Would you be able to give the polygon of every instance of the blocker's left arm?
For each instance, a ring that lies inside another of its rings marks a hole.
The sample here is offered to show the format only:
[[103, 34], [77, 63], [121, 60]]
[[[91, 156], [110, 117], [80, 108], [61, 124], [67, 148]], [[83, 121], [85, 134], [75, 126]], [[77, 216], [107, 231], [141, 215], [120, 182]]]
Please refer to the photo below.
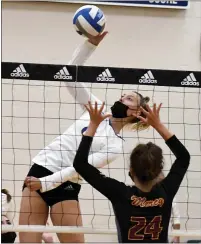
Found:
[[127, 186], [123, 183], [111, 178], [107, 177], [100, 172], [100, 171], [90, 164], [88, 162], [88, 157], [89, 151], [93, 138], [89, 136], [83, 136], [82, 140], [79, 147], [74, 160], [74, 164], [73, 165], [76, 170], [85, 180], [97, 190], [105, 196], [112, 201], [112, 200], [116, 199], [125, 194], [127, 190]]

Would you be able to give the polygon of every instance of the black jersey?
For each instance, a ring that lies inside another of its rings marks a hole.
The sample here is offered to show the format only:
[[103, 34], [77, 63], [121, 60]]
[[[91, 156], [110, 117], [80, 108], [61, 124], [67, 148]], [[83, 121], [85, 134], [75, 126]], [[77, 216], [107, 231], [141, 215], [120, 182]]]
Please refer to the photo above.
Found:
[[119, 238], [119, 242], [125, 243], [150, 242], [168, 242], [168, 230], [171, 213], [172, 203], [174, 197], [178, 190], [189, 165], [190, 156], [187, 150], [179, 140], [174, 136], [165, 142], [169, 147], [176, 157], [176, 159], [170, 170], [166, 178], [154, 186], [150, 192], [143, 192], [135, 186], [128, 186], [123, 183], [111, 178], [105, 176], [97, 169], [88, 163], [88, 155], [93, 138], [84, 135], [74, 160], [74, 167], [79, 174], [90, 184], [110, 200], [112, 204], [116, 218], [116, 222], [119, 232], [118, 234]]

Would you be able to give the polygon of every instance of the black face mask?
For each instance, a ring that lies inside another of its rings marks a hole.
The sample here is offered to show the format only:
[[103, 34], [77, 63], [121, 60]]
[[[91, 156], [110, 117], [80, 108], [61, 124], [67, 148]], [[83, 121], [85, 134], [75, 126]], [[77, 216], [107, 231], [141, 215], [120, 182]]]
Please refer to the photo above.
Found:
[[124, 118], [128, 117], [127, 114], [127, 110], [130, 108], [119, 101], [116, 101], [112, 107], [111, 106], [112, 116], [115, 118]]

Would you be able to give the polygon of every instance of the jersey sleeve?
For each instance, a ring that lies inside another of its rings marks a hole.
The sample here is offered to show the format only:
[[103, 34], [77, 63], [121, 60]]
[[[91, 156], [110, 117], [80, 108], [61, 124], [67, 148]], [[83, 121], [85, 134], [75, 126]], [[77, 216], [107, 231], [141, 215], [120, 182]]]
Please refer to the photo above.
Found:
[[41, 183], [41, 187], [40, 191], [42, 192], [46, 192], [54, 189], [59, 186], [63, 183], [67, 181], [74, 180], [72, 179], [77, 179], [79, 182], [79, 176], [77, 172], [75, 171], [74, 167], [67, 167], [60, 171], [59, 171], [47, 176], [39, 178], [39, 179]]
[[179, 141], [175, 135], [166, 141], [166, 143], [174, 155], [175, 155], [176, 159], [171, 168], [169, 173], [161, 183], [165, 189], [169, 197], [173, 199], [176, 194], [185, 175], [189, 166], [190, 159], [190, 155], [188, 151], [183, 144]]
[[83, 136], [74, 160], [74, 164], [73, 165], [77, 172], [93, 187], [101, 193], [110, 200], [112, 201], [126, 194], [127, 188], [127, 186], [123, 183], [111, 178], [107, 177], [101, 173], [98, 169], [91, 165], [88, 161], [88, 157], [90, 148], [93, 138], [88, 136]]
[[[64, 169], [48, 176], [40, 178], [41, 185], [42, 187], [41, 192], [45, 192], [53, 189], [57, 187], [63, 183], [67, 181], [70, 181], [76, 179], [81, 180], [81, 178], [77, 172], [76, 171], [74, 167], [68, 167]], [[103, 147], [101, 150], [95, 153], [91, 154], [88, 158], [88, 162], [92, 165], [97, 168], [101, 168], [105, 166], [115, 160], [119, 155], [119, 150], [117, 146], [113, 144], [108, 142], [108, 145]]]
[[77, 48], [74, 52], [71, 59], [68, 64], [69, 65], [83, 65], [89, 58], [93, 53], [95, 51], [96, 47], [96, 46], [92, 44], [87, 40]]
[[[70, 94], [73, 96], [77, 103], [79, 103], [82, 107], [90, 101], [93, 103], [96, 101], [99, 103], [101, 103], [101, 101], [95, 96], [94, 96], [86, 86], [84, 83], [82, 83], [75, 81], [77, 82], [66, 82], [66, 86]], [[72, 58], [68, 64], [71, 65], [83, 65], [85, 62], [92, 54], [95, 51], [96, 47], [96, 46], [88, 42], [88, 40], [86, 40], [82, 45], [77, 48], [73, 54]]]

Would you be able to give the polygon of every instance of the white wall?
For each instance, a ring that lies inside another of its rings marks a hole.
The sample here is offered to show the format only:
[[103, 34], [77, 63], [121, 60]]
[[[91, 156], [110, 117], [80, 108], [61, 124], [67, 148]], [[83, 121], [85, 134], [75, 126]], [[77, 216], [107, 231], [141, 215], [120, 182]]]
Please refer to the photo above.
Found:
[[[192, 1], [190, 9], [185, 11], [183, 10], [132, 8], [102, 7], [108, 19], [108, 29], [111, 33], [96, 53], [87, 64], [94, 65], [103, 65], [133, 67], [144, 67], [155, 68], [178, 69], [201, 70], [200, 54], [201, 16], [201, 1]], [[9, 3], [4, 2], [2, 15], [3, 17], [3, 60], [11, 60], [31, 62], [58, 63], [66, 63], [69, 59], [73, 50], [82, 40], [75, 32], [72, 25], [72, 18], [73, 14], [79, 5], [46, 3]]]
[[[111, 66], [143, 68], [201, 70], [200, 49], [201, 15], [201, 2], [192, 1], [190, 10], [174, 10], [133, 8], [101, 7], [107, 16], [109, 35], [86, 64], [90, 65]], [[29, 62], [63, 64], [67, 63], [77, 45], [84, 40], [75, 33], [72, 24], [72, 15], [80, 5], [48, 3], [25, 3], [3, 2], [2, 21], [2, 46], [3, 61]], [[170, 128], [178, 133], [179, 138], [191, 139], [195, 141], [185, 140], [190, 152], [198, 156], [193, 156], [190, 171], [195, 170], [201, 172], [200, 136], [197, 132], [201, 129], [198, 125], [201, 118], [199, 103], [201, 97], [198, 89], [186, 89], [184, 98], [184, 89], [144, 87], [139, 87], [147, 95], [158, 101], [162, 101], [166, 109], [162, 110], [162, 121], [181, 124], [170, 124]], [[21, 185], [29, 167], [31, 157], [37, 152], [32, 149], [44, 146], [43, 137], [39, 136], [31, 136], [30, 151], [24, 150], [15, 150], [15, 167], [14, 163], [13, 150], [3, 150], [3, 185], [9, 188], [16, 197], [16, 211], [19, 211], [19, 205]], [[190, 218], [187, 225], [189, 229], [193, 228], [197, 229], [201, 228], [200, 223], [201, 214], [200, 209], [200, 204], [188, 204], [188, 210], [186, 201], [201, 203], [201, 189], [186, 188], [186, 184], [197, 187], [201, 185], [201, 178], [200, 173], [189, 172], [178, 194], [178, 200], [182, 218], [182, 227], [185, 228], [186, 219]], [[27, 148], [27, 133], [28, 123], [27, 119], [13, 119], [14, 127], [12, 128], [10, 116], [14, 113], [18, 116], [28, 116], [28, 105], [33, 116], [41, 117], [41, 108], [35, 103], [3, 101], [3, 132], [20, 131], [24, 134], [14, 134], [14, 144], [21, 148]], [[14, 85], [14, 93], [12, 93], [11, 81], [4, 80], [3, 91], [3, 100], [12, 100], [14, 95], [15, 99], [27, 101], [28, 88], [26, 82], [21, 82], [22, 86]], [[121, 170], [110, 169], [111, 175], [120, 180], [124, 179], [130, 182], [125, 175], [127, 162], [121, 158], [110, 166]], [[98, 96], [103, 99], [107, 90], [107, 101], [109, 105], [120, 96], [122, 87], [118, 86], [117, 92], [99, 88], [93, 91]], [[61, 125], [48, 119], [49, 134], [46, 138], [46, 143], [50, 142], [54, 136], [49, 133], [59, 133], [60, 127], [62, 132], [71, 121], [63, 121]], [[89, 201], [81, 201], [83, 213], [91, 213], [90, 217], [84, 219], [85, 223], [89, 225], [94, 214], [93, 203], [90, 199]], [[107, 201], [95, 201], [96, 214], [103, 213], [110, 215]], [[43, 100], [41, 88], [34, 86], [30, 88], [30, 93], [33, 100]], [[29, 125], [33, 132], [40, 133], [43, 119], [30, 120]], [[46, 86], [47, 97], [58, 102], [58, 89]], [[94, 241], [109, 241], [116, 240], [115, 236], [87, 236], [87, 240]], [[3, 147], [12, 147], [12, 134], [3, 133]], [[91, 187], [84, 185], [80, 198], [93, 197]], [[45, 117], [57, 116], [59, 102], [54, 108], [50, 106]], [[139, 134], [143, 142], [153, 138], [153, 130]], [[97, 215], [93, 223], [108, 225], [108, 216], [102, 218]], [[131, 147], [139, 140], [135, 133], [133, 138], [127, 139]], [[156, 140], [164, 149], [164, 153], [169, 153], [161, 139]], [[166, 156], [167, 168], [170, 168], [170, 157]], [[183, 122], [198, 124], [193, 126], [186, 125], [184, 130]], [[94, 192], [95, 199], [101, 197], [100, 193]], [[63, 99], [72, 99], [65, 93]], [[129, 147], [125, 146], [125, 151], [129, 153]], [[13, 178], [16, 180], [14, 188]], [[189, 196], [185, 195], [189, 189]], [[194, 221], [195, 216], [200, 218]], [[184, 106], [186, 111], [183, 116]], [[108, 169], [103, 171], [108, 173]], [[129, 89], [132, 87], [124, 87]]]

